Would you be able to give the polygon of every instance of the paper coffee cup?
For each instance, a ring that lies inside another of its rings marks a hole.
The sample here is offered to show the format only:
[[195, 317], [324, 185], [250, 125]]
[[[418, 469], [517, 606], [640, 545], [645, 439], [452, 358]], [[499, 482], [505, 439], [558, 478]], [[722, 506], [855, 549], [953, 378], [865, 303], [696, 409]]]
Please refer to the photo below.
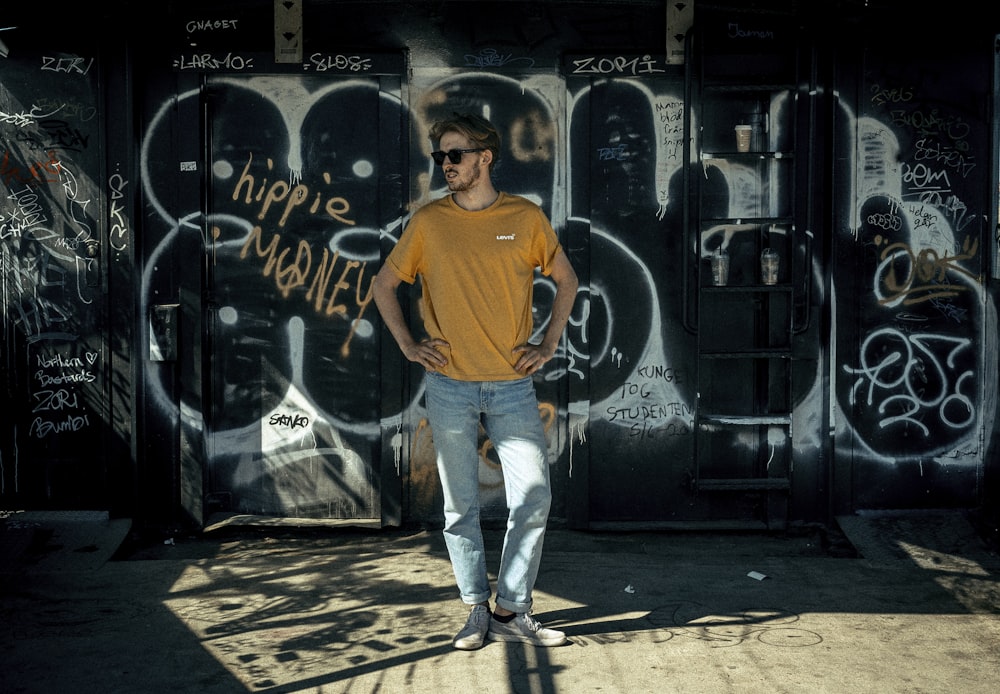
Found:
[[751, 125], [742, 124], [734, 126], [737, 140], [737, 152], [746, 152], [750, 151], [750, 145], [752, 129]]

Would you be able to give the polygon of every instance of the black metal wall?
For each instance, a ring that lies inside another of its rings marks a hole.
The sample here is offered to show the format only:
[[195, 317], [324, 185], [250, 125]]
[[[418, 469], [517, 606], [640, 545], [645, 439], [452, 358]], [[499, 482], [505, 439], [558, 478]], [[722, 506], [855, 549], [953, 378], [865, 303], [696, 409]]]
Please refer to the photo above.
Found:
[[[692, 487], [693, 424], [700, 383], [690, 323], [692, 210], [682, 179], [703, 171], [690, 157], [691, 74], [668, 54], [666, 2], [604, 3], [302, 3], [302, 60], [281, 63], [274, 2], [245, 3], [172, 3], [156, 9], [156, 35], [77, 34], [71, 24], [41, 51], [48, 24], [22, 10], [17, 29], [0, 33], [10, 52], [0, 60], [0, 141], [4, 148], [0, 228], [4, 273], [4, 378], [16, 412], [0, 435], [4, 505], [114, 507], [152, 523], [203, 523], [220, 513], [385, 523], [437, 521], [439, 503], [431, 435], [421, 411], [421, 374], [401, 359], [371, 303], [370, 280], [416, 206], [444, 192], [425, 137], [429, 122], [452, 110], [474, 110], [495, 120], [505, 135], [497, 182], [506, 190], [533, 198], [548, 212], [583, 282], [562, 349], [536, 381], [550, 441], [556, 517], [578, 526], [758, 521], [766, 505], [760, 493], [708, 496]], [[813, 322], [796, 347], [792, 486], [785, 521], [820, 521], [853, 509], [983, 505], [989, 476], [996, 390], [994, 300], [989, 291], [996, 201], [989, 101], [992, 40], [981, 26], [966, 41], [928, 49], [895, 9], [798, 16], [793, 3], [774, 3], [808, 38], [799, 156], [809, 173], [802, 195], [812, 254], [804, 258]], [[482, 440], [481, 479], [487, 516], [505, 516], [500, 468]], [[730, 8], [694, 6], [692, 20], [712, 14], [726, 22]], [[537, 313], [544, 315], [552, 287], [539, 276]], [[886, 18], [903, 19], [890, 42], [881, 30]], [[831, 25], [851, 34], [851, 46], [835, 41]], [[770, 11], [756, 15], [765, 34]]]
[[[0, 105], [0, 167], [3, 189], [0, 217], [4, 299], [3, 368], [6, 396], [0, 472], [0, 497], [70, 506], [109, 503], [109, 462], [103, 453], [108, 447], [113, 347], [105, 340], [108, 323], [108, 259], [128, 251], [129, 237], [121, 227], [122, 213], [117, 194], [129, 183], [116, 172], [107, 172], [104, 162], [106, 112], [99, 87], [102, 65], [95, 53], [96, 42], [80, 54], [28, 45], [17, 60], [3, 60]], [[116, 226], [109, 230], [107, 221], [113, 216]]]
[[990, 149], [991, 117], [989, 69], [976, 44], [954, 40], [930, 50], [915, 50], [911, 35], [906, 32], [870, 35], [857, 72], [841, 83], [844, 97], [833, 116], [833, 149], [846, 155], [835, 159], [834, 221], [830, 235], [833, 257], [830, 286], [838, 359], [835, 365], [836, 419], [835, 447], [839, 470], [850, 470], [850, 479], [841, 476], [843, 508], [975, 506], [982, 492], [984, 469], [990, 458], [986, 445], [996, 417], [996, 309], [988, 290], [994, 269], [996, 186], [991, 184], [996, 159]]

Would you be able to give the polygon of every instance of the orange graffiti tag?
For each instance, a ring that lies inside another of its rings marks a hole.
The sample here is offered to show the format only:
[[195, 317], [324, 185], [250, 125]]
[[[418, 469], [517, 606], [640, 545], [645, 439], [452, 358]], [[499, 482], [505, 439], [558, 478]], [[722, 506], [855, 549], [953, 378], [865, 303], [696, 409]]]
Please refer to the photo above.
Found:
[[977, 277], [957, 263], [972, 259], [978, 253], [978, 239], [965, 238], [961, 253], [953, 256], [945, 254], [941, 257], [935, 249], [923, 249], [916, 253], [907, 244], [900, 242], [892, 243], [885, 247], [880, 255], [882, 282], [889, 293], [878, 301], [881, 305], [892, 304], [901, 300], [905, 306], [937, 299], [954, 297], [969, 289], [965, 286], [946, 283], [948, 272], [958, 273], [978, 281]]

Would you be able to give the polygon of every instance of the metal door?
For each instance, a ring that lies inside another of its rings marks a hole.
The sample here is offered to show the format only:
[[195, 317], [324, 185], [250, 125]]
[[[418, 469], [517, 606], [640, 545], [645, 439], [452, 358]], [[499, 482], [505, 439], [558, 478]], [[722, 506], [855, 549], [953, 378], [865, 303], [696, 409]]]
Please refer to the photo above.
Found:
[[45, 54], [23, 52], [5, 61], [0, 87], [0, 257], [2, 264], [2, 378], [7, 385], [5, 426], [0, 433], [0, 500], [24, 508], [101, 509], [108, 508], [108, 436], [110, 420], [107, 338], [107, 269], [108, 235], [104, 220], [103, 116], [95, 62], [49, 49]]
[[573, 523], [599, 529], [634, 523], [665, 524], [697, 518], [702, 511], [690, 493], [692, 473], [692, 421], [696, 387], [693, 338], [683, 323], [685, 284], [682, 183], [684, 164], [684, 72], [647, 56], [612, 59], [570, 59], [568, 80], [573, 99], [570, 117], [571, 152], [589, 155], [575, 157], [570, 170], [571, 219], [589, 225], [588, 264], [580, 274], [589, 287], [586, 332], [589, 354], [589, 407], [587, 468], [588, 495], [576, 498], [588, 504], [587, 510], [577, 508]]
[[207, 445], [206, 510], [284, 517], [336, 519], [379, 519], [381, 514], [380, 377], [379, 323], [370, 288], [380, 263], [380, 229], [401, 210], [397, 172], [401, 158], [399, 101], [386, 90], [387, 79], [298, 76], [217, 76], [208, 78], [209, 189], [207, 230], [206, 357], [209, 408]]

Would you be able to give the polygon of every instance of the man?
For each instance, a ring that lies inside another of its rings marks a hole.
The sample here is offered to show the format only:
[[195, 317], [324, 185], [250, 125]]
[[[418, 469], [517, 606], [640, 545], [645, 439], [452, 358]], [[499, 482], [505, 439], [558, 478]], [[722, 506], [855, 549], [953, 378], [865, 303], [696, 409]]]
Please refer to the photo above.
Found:
[[[441, 147], [431, 155], [442, 169], [450, 194], [417, 210], [374, 281], [374, 298], [383, 320], [406, 358], [425, 367], [425, 398], [444, 496], [445, 538], [462, 601], [472, 607], [468, 620], [453, 641], [456, 648], [474, 651], [487, 639], [557, 646], [567, 642], [564, 633], [541, 626], [531, 615], [532, 593], [538, 570], [551, 499], [546, 440], [531, 376], [553, 357], [575, 301], [578, 279], [544, 212], [528, 199], [497, 191], [490, 177], [500, 150], [500, 136], [492, 124], [476, 115], [457, 115], [433, 125], [429, 137]], [[490, 590], [480, 521], [478, 431], [481, 422], [498, 456], [503, 470], [509, 516], [498, 575], [494, 612], [489, 611]], [[528, 343], [532, 330], [532, 291], [536, 267], [555, 282], [557, 290], [541, 344]], [[418, 341], [407, 326], [396, 291], [401, 283], [413, 284], [419, 275], [422, 286], [421, 313], [427, 338]]]

